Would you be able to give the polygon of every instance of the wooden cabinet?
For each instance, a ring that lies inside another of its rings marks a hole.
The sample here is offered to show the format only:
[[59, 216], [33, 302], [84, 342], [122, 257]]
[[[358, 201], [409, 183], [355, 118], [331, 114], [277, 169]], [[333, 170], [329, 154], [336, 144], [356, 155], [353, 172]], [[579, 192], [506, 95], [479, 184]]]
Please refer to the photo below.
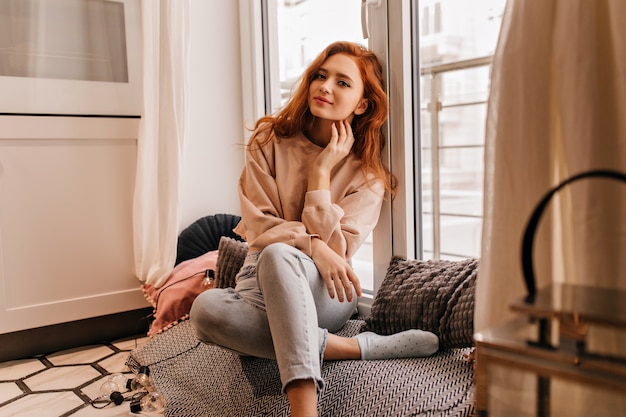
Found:
[[132, 208], [137, 150], [138, 118], [39, 116], [0, 116], [0, 334], [148, 307], [140, 289], [140, 284], [134, 273], [132, 226]]

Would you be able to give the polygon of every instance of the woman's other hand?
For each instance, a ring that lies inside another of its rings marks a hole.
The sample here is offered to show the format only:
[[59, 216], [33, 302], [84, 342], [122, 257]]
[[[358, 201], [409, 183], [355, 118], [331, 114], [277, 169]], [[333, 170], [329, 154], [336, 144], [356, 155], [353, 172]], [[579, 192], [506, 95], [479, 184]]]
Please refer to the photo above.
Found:
[[348, 262], [335, 252], [324, 242], [318, 238], [314, 238], [312, 242], [313, 251], [311, 256], [327, 286], [329, 295], [332, 299], [336, 296], [341, 303], [346, 298], [348, 302], [352, 302], [354, 294], [361, 297], [362, 293], [359, 279]]

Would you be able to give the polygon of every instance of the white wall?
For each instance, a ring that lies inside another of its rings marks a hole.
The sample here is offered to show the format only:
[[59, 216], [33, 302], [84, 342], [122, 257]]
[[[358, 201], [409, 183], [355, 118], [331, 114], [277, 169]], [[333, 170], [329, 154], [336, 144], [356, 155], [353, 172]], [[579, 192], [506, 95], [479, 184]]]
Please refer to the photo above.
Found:
[[244, 137], [243, 106], [241, 82], [239, 3], [235, 1], [207, 0], [190, 0], [190, 41], [189, 74], [190, 118], [188, 124], [188, 135], [185, 145], [181, 181], [181, 211], [180, 226], [181, 230], [197, 219], [209, 214], [224, 213], [239, 214], [239, 203], [237, 195], [237, 183], [243, 163], [243, 150], [241, 146]]

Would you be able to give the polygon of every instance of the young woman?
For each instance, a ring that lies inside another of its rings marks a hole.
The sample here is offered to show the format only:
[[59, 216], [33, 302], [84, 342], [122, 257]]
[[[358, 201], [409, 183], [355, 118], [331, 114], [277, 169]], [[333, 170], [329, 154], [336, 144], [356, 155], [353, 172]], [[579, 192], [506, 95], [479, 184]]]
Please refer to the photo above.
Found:
[[438, 350], [438, 337], [417, 329], [383, 337], [367, 331], [351, 339], [334, 335], [355, 312], [357, 299], [361, 294], [359, 279], [351, 267], [351, 258], [377, 223], [382, 202], [386, 193], [392, 195], [395, 187], [394, 178], [382, 163], [384, 140], [381, 129], [387, 118], [388, 104], [382, 81], [382, 66], [375, 55], [360, 45], [346, 42], [337, 42], [328, 46], [312, 63], [303, 75], [299, 86], [286, 106], [274, 115], [262, 117], [257, 123], [247, 148], [246, 161], [239, 183], [242, 220], [234, 230], [248, 242], [249, 254], [237, 277], [235, 289], [216, 289], [203, 292], [193, 304], [190, 316], [199, 338], [205, 342], [218, 344], [242, 354], [277, 359], [283, 389], [287, 394], [293, 417], [317, 416], [317, 391], [323, 387], [321, 360], [368, 359], [427, 356]]

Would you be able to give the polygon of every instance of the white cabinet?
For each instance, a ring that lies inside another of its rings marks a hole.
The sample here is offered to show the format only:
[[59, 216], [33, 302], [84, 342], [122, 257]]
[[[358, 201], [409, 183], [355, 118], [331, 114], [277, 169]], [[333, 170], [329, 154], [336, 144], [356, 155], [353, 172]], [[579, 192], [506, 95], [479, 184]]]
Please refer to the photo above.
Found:
[[1, 0], [0, 5], [0, 101], [0, 112], [14, 114], [114, 115], [137, 115], [141, 113], [142, 66], [141, 12], [140, 0]]
[[132, 206], [137, 150], [139, 118], [32, 116], [0, 116], [0, 334], [148, 307], [134, 273], [132, 227]]

